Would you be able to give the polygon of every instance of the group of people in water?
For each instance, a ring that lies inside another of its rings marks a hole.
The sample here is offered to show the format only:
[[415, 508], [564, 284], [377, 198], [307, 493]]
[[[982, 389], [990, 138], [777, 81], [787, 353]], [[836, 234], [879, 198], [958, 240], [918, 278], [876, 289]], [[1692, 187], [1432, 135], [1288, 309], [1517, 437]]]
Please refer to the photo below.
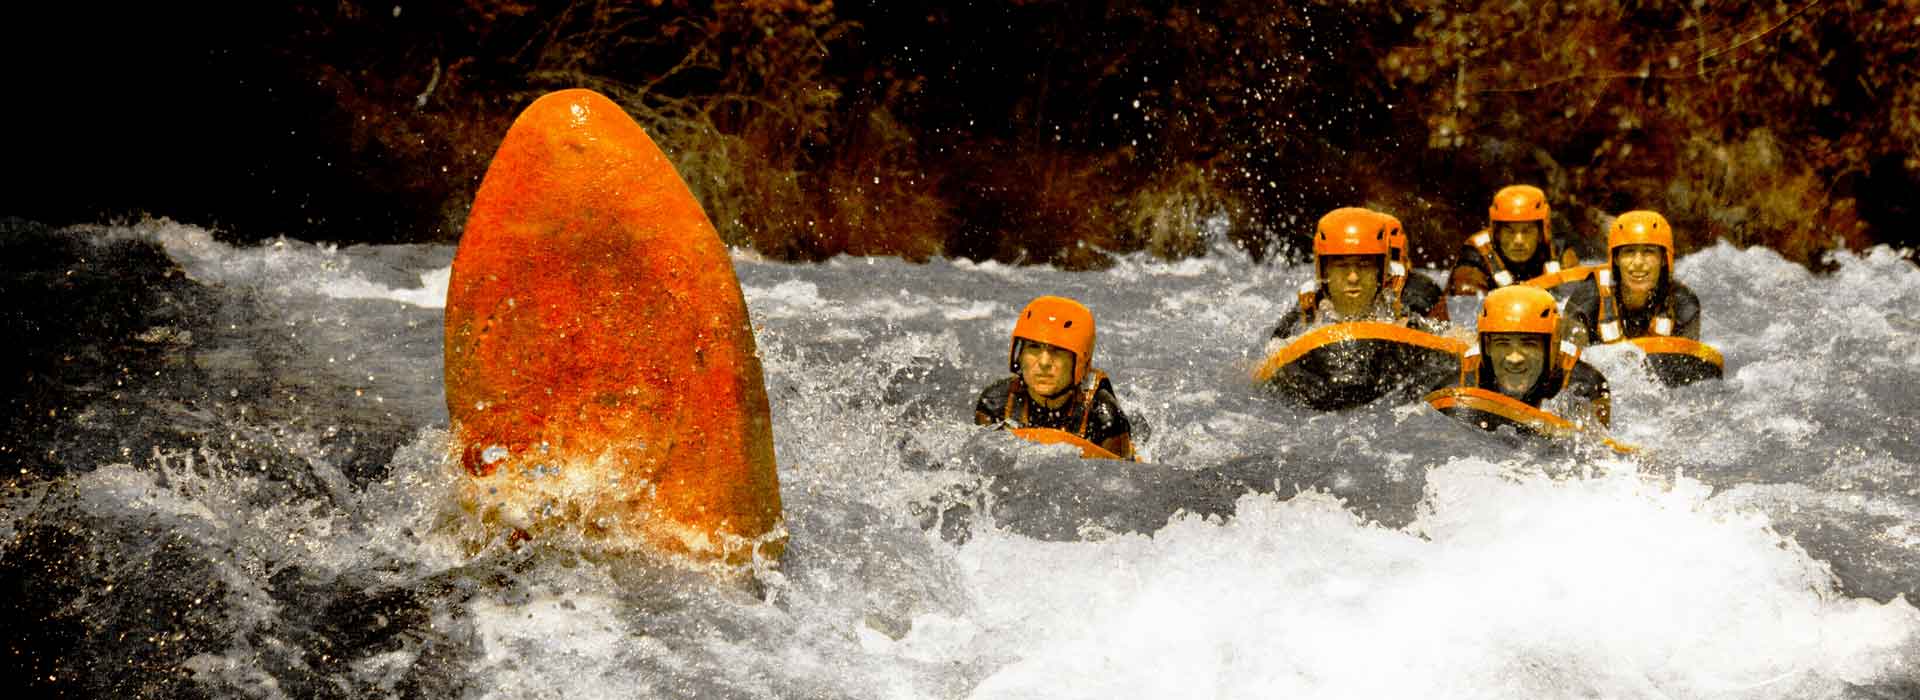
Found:
[[[1537, 187], [1513, 184], [1494, 194], [1486, 229], [1467, 237], [1444, 287], [1414, 272], [1402, 223], [1390, 214], [1356, 207], [1337, 208], [1320, 219], [1313, 236], [1314, 276], [1300, 288], [1296, 305], [1275, 326], [1265, 352], [1285, 365], [1314, 351], [1364, 338], [1378, 346], [1409, 347], [1446, 358], [1443, 378], [1390, 377], [1444, 411], [1467, 405], [1511, 420], [1474, 422], [1490, 430], [1497, 421], [1526, 429], [1541, 424], [1520, 414], [1537, 413], [1545, 420], [1583, 430], [1603, 430], [1610, 425], [1611, 399], [1606, 377], [1579, 357], [1587, 345], [1650, 339], [1699, 339], [1699, 299], [1673, 276], [1674, 231], [1662, 214], [1643, 210], [1622, 213], [1608, 228], [1606, 262], [1583, 267], [1575, 251], [1554, 245], [1547, 195]], [[1071, 299], [1045, 295], [1028, 304], [1015, 323], [1008, 358], [1008, 376], [983, 389], [975, 405], [976, 424], [1061, 430], [1126, 460], [1134, 457], [1130, 424], [1106, 375], [1094, 367], [1095, 323], [1090, 309]], [[1471, 335], [1449, 318], [1449, 297], [1481, 297]], [[1373, 362], [1362, 371], [1416, 374], [1403, 364]], [[1281, 373], [1264, 376], [1255, 377], [1283, 386]], [[1348, 330], [1313, 334], [1334, 325]]]

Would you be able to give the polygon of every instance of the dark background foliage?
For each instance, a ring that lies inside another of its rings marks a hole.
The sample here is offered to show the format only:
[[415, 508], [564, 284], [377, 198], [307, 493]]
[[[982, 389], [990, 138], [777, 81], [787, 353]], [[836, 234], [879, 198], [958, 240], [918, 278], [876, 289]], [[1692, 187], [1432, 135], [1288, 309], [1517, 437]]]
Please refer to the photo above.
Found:
[[9, 170], [19, 177], [0, 212], [56, 224], [155, 215], [210, 226], [231, 240], [284, 236], [334, 242], [453, 241], [492, 151], [518, 109], [548, 89], [588, 86], [619, 100], [666, 147], [728, 241], [781, 259], [814, 260], [842, 253], [983, 258], [1097, 268], [1119, 251], [1183, 257], [1231, 243], [1260, 256], [1297, 253], [1313, 220], [1332, 207], [1361, 204], [1394, 212], [1409, 225], [1421, 263], [1442, 264], [1482, 221], [1490, 192], [1512, 181], [1543, 185], [1556, 205], [1556, 228], [1593, 254], [1606, 218], [1636, 207], [1666, 212], [1689, 249], [1720, 239], [1769, 246], [1806, 263], [1836, 245], [1915, 244], [1911, 211], [1920, 197], [1920, 5], [1846, 0], [1781, 4], [1674, 1], [1533, 3], [1333, 0], [1292, 4], [1226, 0], [1188, 5], [1081, 0], [941, 4], [788, 0], [531, 3], [508, 0], [446, 0], [420, 3], [66, 6], [7, 10]]

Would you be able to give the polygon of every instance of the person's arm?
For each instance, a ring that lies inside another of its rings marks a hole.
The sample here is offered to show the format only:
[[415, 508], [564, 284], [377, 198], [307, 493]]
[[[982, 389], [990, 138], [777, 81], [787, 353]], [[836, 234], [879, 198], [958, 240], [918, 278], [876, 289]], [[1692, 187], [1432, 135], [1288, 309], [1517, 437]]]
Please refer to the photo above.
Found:
[[1700, 337], [1700, 306], [1696, 295], [1683, 285], [1675, 283], [1674, 317], [1675, 327], [1673, 335], [1698, 341]]
[[1568, 246], [1562, 252], [1561, 261], [1562, 269], [1570, 269], [1581, 266], [1581, 261], [1577, 251], [1572, 246]]
[[1095, 395], [1088, 427], [1088, 439], [1103, 448], [1124, 459], [1133, 459], [1134, 455], [1131, 440], [1132, 426], [1121, 407], [1109, 383], [1103, 382]]
[[1009, 400], [1012, 378], [1008, 378], [992, 383], [979, 394], [974, 409], [974, 418], [976, 425], [993, 425], [1001, 423], [1006, 411], [1005, 401]]
[[1471, 245], [1464, 245], [1459, 253], [1456, 264], [1450, 273], [1445, 286], [1446, 294], [1455, 296], [1483, 294], [1491, 288], [1491, 279], [1486, 269], [1486, 265], [1478, 250]]
[[1587, 414], [1604, 429], [1611, 426], [1611, 393], [1607, 378], [1595, 368], [1584, 361], [1576, 362], [1568, 388], [1576, 397], [1584, 400], [1586, 406], [1583, 412]]
[[1415, 272], [1410, 272], [1402, 297], [1410, 316], [1421, 317], [1434, 322], [1445, 322], [1449, 320], [1445, 296], [1438, 285]]
[[1598, 308], [1597, 285], [1590, 279], [1575, 283], [1564, 306], [1563, 320], [1567, 338], [1573, 341], [1578, 347], [1584, 348], [1591, 344], [1595, 336], [1593, 325]]

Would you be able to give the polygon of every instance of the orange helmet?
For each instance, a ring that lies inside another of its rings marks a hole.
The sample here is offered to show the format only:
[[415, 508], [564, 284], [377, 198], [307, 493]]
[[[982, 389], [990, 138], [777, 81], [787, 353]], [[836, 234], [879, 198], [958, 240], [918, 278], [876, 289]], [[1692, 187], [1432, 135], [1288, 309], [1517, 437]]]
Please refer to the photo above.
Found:
[[1578, 360], [1579, 350], [1575, 344], [1565, 339], [1561, 329], [1561, 318], [1555, 297], [1543, 289], [1524, 285], [1511, 285], [1493, 290], [1485, 297], [1477, 325], [1478, 340], [1468, 348], [1462, 359], [1462, 386], [1479, 386], [1479, 369], [1485, 333], [1524, 333], [1545, 335], [1547, 339], [1546, 352], [1549, 359], [1535, 390], [1543, 397], [1550, 397], [1565, 387]]
[[1654, 245], [1664, 249], [1666, 270], [1670, 275], [1674, 259], [1674, 242], [1672, 227], [1661, 214], [1652, 211], [1636, 210], [1623, 214], [1615, 220], [1608, 234], [1608, 250], [1610, 260], [1616, 249], [1631, 245]]
[[1317, 278], [1324, 278], [1325, 274], [1321, 259], [1330, 255], [1377, 255], [1382, 257], [1383, 265], [1390, 252], [1387, 225], [1381, 214], [1367, 209], [1352, 207], [1343, 207], [1329, 212], [1319, 220], [1313, 243]]
[[1542, 190], [1531, 185], [1511, 185], [1498, 190], [1489, 209], [1489, 219], [1493, 222], [1539, 222], [1543, 246], [1551, 258], [1550, 207]]
[[1386, 234], [1388, 243], [1390, 260], [1399, 263], [1402, 269], [1402, 276], [1411, 270], [1410, 251], [1406, 234], [1400, 221], [1395, 217], [1387, 213], [1375, 211], [1375, 214], [1381, 218], [1386, 228]]
[[1530, 333], [1548, 335], [1550, 350], [1559, 344], [1560, 316], [1557, 303], [1550, 293], [1542, 289], [1524, 285], [1511, 285], [1495, 289], [1485, 297], [1477, 325], [1477, 333]]
[[1019, 373], [1019, 351], [1022, 340], [1029, 340], [1066, 349], [1076, 354], [1073, 381], [1076, 386], [1083, 381], [1090, 369], [1096, 334], [1094, 318], [1089, 309], [1075, 300], [1054, 296], [1041, 296], [1030, 302], [1021, 313], [1013, 330], [1009, 356], [1009, 371]]

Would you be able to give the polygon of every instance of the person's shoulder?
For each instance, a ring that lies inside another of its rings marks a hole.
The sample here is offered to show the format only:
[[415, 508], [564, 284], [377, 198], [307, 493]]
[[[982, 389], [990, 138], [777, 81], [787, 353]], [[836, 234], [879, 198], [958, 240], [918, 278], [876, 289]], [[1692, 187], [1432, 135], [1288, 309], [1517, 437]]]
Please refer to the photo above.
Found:
[[1282, 339], [1291, 337], [1296, 334], [1303, 318], [1302, 311], [1296, 302], [1294, 307], [1285, 314], [1274, 328], [1271, 334], [1271, 338]]
[[1006, 400], [1010, 393], [1014, 375], [1008, 374], [989, 384], [979, 393], [975, 408], [998, 409], [1003, 408]]
[[1482, 257], [1479, 246], [1475, 243], [1475, 238], [1488, 232], [1483, 230], [1463, 238], [1460, 248], [1459, 255], [1459, 261], [1463, 263], [1470, 260], [1478, 263], [1482, 261]]
[[1569, 384], [1579, 386], [1586, 386], [1598, 388], [1605, 388], [1608, 382], [1603, 372], [1585, 360], [1577, 360], [1573, 368]]
[[1670, 281], [1671, 289], [1671, 293], [1677, 302], [1683, 303], [1698, 304], [1698, 297], [1688, 286], [1677, 280]]
[[1560, 286], [1564, 293], [1564, 297], [1569, 308], [1594, 304], [1598, 297], [1598, 287], [1595, 278], [1589, 277], [1564, 284]]
[[1423, 310], [1432, 306], [1443, 298], [1442, 290], [1439, 284], [1431, 279], [1417, 272], [1410, 272], [1408, 276], [1404, 293], [1406, 301], [1410, 305]]
[[1119, 401], [1110, 381], [1103, 379], [1095, 392], [1092, 407], [1094, 422], [1104, 425], [1121, 426], [1126, 426], [1129, 422], [1125, 412]]

